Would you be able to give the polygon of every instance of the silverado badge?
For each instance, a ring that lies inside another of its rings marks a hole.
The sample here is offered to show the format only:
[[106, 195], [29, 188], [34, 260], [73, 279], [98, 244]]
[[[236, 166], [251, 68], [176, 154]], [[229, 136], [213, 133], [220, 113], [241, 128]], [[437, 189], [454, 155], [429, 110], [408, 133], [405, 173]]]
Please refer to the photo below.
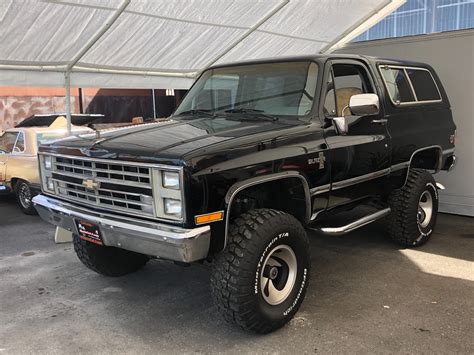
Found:
[[323, 152], [319, 152], [319, 154], [317, 158], [314, 158], [308, 159], [308, 164], [311, 165], [315, 164], [319, 164], [319, 169], [324, 169], [326, 159]]

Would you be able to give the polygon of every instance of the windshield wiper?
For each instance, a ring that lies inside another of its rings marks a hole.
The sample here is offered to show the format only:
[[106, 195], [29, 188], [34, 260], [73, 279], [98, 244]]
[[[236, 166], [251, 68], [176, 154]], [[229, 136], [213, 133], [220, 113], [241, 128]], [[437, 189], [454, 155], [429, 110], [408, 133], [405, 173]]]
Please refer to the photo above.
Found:
[[188, 115], [192, 115], [203, 114], [214, 117], [216, 115], [210, 111], [212, 110], [204, 109], [192, 109], [190, 110], [180, 112], [177, 116]]
[[250, 114], [245, 117], [252, 117], [260, 119], [264, 119], [268, 120], [275, 121], [279, 120], [279, 117], [271, 115], [264, 113], [264, 110], [245, 108], [236, 108], [232, 109], [228, 109], [223, 112], [232, 114], [234, 113], [239, 114]]

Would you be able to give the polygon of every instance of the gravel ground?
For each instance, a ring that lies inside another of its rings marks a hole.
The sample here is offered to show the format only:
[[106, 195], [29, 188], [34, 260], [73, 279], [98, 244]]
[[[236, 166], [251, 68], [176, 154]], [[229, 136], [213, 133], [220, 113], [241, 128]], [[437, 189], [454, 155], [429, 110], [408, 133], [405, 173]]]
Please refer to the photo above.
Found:
[[17, 208], [12, 198], [0, 196], [0, 354], [49, 353], [179, 353], [183, 352], [286, 353], [474, 353], [474, 219], [440, 214], [437, 228], [429, 244], [414, 250], [401, 249], [387, 241], [383, 222], [378, 222], [343, 237], [329, 237], [310, 232], [313, 274], [306, 298], [298, 314], [290, 324], [273, 334], [260, 336], [245, 333], [225, 323], [217, 313], [210, 296], [208, 266], [183, 267], [161, 261], [152, 261], [142, 271], [120, 278], [106, 278], [89, 271], [76, 258], [71, 244], [53, 244], [54, 228], [34, 216], [25, 216]]

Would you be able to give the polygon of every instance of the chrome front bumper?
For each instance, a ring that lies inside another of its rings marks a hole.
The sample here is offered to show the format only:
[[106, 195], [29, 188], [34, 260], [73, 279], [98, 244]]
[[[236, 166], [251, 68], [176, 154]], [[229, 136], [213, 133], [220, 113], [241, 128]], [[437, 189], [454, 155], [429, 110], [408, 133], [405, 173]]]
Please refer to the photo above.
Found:
[[191, 262], [207, 258], [210, 242], [210, 226], [205, 226], [192, 229], [186, 229], [165, 224], [146, 221], [139, 219], [114, 215], [106, 213], [102, 213], [43, 195], [37, 195], [33, 200], [34, 205], [42, 219], [49, 223], [73, 232], [77, 234], [77, 228], [75, 220], [85, 220], [100, 226], [101, 235], [106, 246], [111, 246], [165, 259], [183, 262]]

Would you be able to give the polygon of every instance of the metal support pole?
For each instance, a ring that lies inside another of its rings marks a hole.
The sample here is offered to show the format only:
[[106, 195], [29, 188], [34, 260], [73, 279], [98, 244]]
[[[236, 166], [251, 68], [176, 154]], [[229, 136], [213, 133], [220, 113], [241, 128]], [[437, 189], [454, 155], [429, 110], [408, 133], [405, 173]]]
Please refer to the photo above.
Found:
[[70, 72], [68, 69], [65, 73], [65, 85], [66, 95], [65, 100], [66, 98], [66, 109], [67, 129], [67, 135], [71, 135], [72, 128], [71, 119], [71, 105], [70, 84]]
[[155, 89], [152, 89], [152, 94], [153, 110], [153, 118], [156, 118], [156, 110], [155, 95]]

